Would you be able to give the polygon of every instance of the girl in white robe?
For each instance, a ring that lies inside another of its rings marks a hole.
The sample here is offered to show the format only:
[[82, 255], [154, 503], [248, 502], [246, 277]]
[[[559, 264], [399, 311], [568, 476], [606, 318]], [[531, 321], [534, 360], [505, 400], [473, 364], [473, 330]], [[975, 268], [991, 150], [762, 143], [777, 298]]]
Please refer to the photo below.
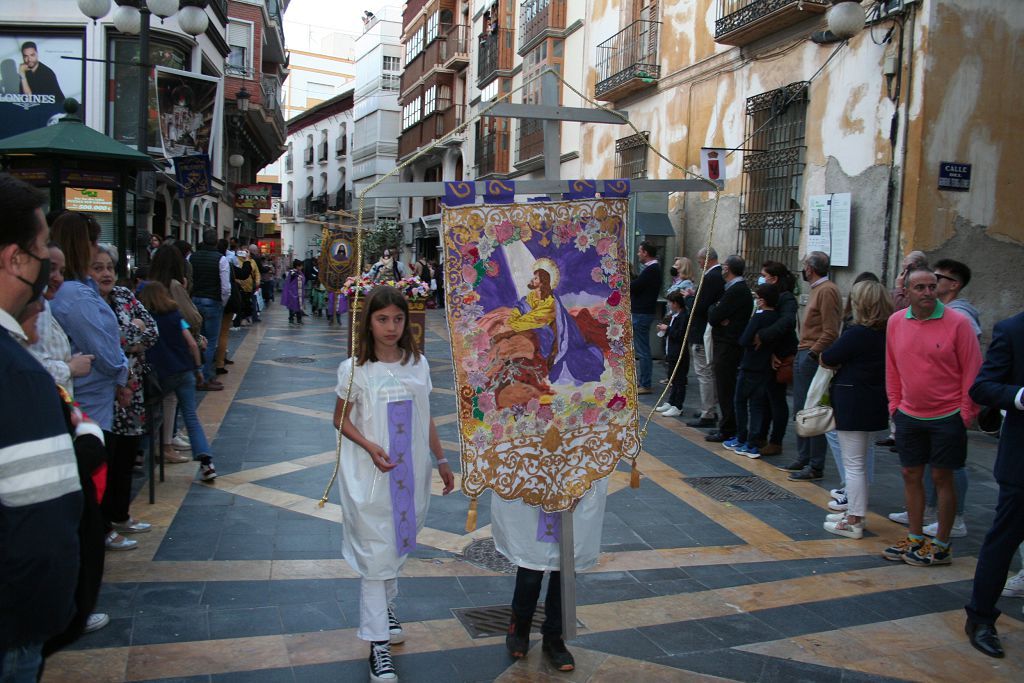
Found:
[[415, 535], [422, 527], [429, 507], [432, 451], [447, 494], [454, 488], [454, 479], [429, 412], [430, 374], [426, 358], [418, 353], [407, 325], [408, 304], [402, 293], [391, 287], [377, 287], [367, 297], [360, 322], [359, 354], [339, 364], [334, 424], [342, 433], [339, 479], [344, 526], [343, 557], [361, 577], [359, 638], [370, 642], [370, 680], [375, 683], [397, 681], [389, 644], [403, 642], [405, 636], [392, 608], [397, 590], [397, 576], [409, 552], [415, 548]]

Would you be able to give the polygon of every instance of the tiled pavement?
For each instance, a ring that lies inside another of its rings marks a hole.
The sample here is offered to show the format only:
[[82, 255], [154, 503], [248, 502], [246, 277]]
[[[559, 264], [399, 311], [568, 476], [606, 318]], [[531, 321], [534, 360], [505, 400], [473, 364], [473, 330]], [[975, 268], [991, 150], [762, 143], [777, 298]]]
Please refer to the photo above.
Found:
[[[923, 569], [884, 562], [878, 552], [904, 531], [883, 518], [903, 497], [894, 455], [879, 454], [868, 524], [872, 534], [859, 542], [836, 538], [820, 529], [835, 471], [819, 485], [791, 483], [768, 462], [751, 461], [706, 443], [678, 419], [657, 418], [650, 425], [641, 458], [642, 486], [630, 490], [625, 466], [611, 480], [600, 564], [577, 578], [579, 636], [571, 645], [579, 668], [569, 675], [547, 669], [536, 646], [522, 663], [507, 660], [501, 638], [472, 639], [450, 610], [509, 603], [514, 579], [469, 563], [460, 555], [470, 541], [490, 536], [487, 500], [481, 500], [478, 531], [465, 534], [466, 499], [435, 495], [418, 550], [407, 563], [396, 609], [406, 625], [407, 643], [393, 648], [402, 681], [740, 681], [1024, 680], [1024, 639], [1020, 601], [1005, 600], [1001, 629], [1009, 657], [996, 662], [973, 651], [962, 636], [962, 607], [969, 593], [976, 552], [990, 517], [997, 490], [989, 475], [995, 440], [972, 434], [967, 539], [957, 543], [953, 566]], [[134, 552], [109, 553], [99, 609], [111, 614], [111, 624], [49, 660], [44, 681], [365, 681], [367, 648], [356, 637], [359, 581], [340, 557], [341, 516], [335, 493], [324, 508], [316, 507], [332, 469], [334, 436], [331, 421], [335, 367], [344, 356], [343, 332], [316, 319], [301, 327], [289, 327], [277, 306], [255, 327], [232, 333], [234, 365], [225, 380], [227, 391], [205, 395], [199, 412], [211, 436], [220, 478], [212, 485], [193, 483], [193, 465], [171, 465], [152, 506], [140, 494], [132, 514], [155, 524]], [[440, 311], [429, 312], [427, 351], [436, 385], [431, 406], [450, 459], [457, 464], [457, 439], [447, 330]], [[794, 495], [788, 500], [722, 504], [694, 489], [688, 477], [758, 474]], [[642, 397], [646, 417], [656, 397]]]

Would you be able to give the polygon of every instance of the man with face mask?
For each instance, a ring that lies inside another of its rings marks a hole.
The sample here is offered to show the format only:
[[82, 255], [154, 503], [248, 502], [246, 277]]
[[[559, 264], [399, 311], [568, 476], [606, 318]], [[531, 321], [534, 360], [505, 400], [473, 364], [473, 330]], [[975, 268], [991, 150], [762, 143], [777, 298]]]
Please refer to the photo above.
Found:
[[[793, 413], [803, 409], [810, 386], [819, 365], [819, 355], [835, 341], [839, 334], [842, 316], [842, 299], [838, 288], [829, 278], [830, 260], [828, 255], [819, 251], [811, 251], [804, 260], [802, 273], [803, 281], [810, 283], [810, 292], [800, 332], [797, 355], [794, 364], [793, 395]], [[778, 469], [790, 472], [789, 479], [795, 481], [813, 481], [822, 479], [827, 445], [825, 435], [811, 437], [797, 437], [798, 457], [794, 462]]]
[[65, 629], [75, 612], [74, 596], [79, 567], [78, 528], [83, 502], [73, 447], [56, 386], [44, 368], [18, 342], [27, 338], [17, 319], [30, 301], [38, 300], [49, 279], [48, 229], [41, 207], [45, 197], [33, 188], [6, 174], [0, 174], [0, 203], [5, 219], [0, 225], [0, 349], [0, 549], [0, 680], [36, 681], [44, 641]]

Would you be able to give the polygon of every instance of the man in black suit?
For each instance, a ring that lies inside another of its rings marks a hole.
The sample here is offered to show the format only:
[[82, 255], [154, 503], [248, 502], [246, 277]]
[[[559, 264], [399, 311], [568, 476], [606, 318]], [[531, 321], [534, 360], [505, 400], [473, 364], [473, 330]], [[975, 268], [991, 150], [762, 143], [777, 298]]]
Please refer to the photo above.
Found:
[[639, 274], [631, 280], [630, 286], [633, 341], [637, 359], [637, 374], [638, 394], [652, 394], [652, 360], [650, 346], [650, 329], [655, 317], [658, 296], [660, 292], [662, 281], [661, 269], [656, 257], [657, 247], [645, 241], [639, 245], [637, 254], [641, 267]]
[[707, 358], [704, 340], [704, 335], [708, 322], [707, 316], [709, 307], [721, 300], [725, 285], [722, 273], [722, 266], [718, 262], [717, 252], [713, 248], [697, 251], [696, 260], [704, 269], [701, 288], [691, 304], [694, 311], [690, 334], [686, 342], [690, 350], [690, 354], [698, 380], [701, 402], [701, 410], [697, 420], [687, 423], [692, 427], [713, 427], [717, 424], [715, 379], [712, 364]]
[[711, 442], [723, 442], [735, 436], [737, 427], [734, 400], [739, 364], [742, 357], [742, 348], [738, 342], [753, 311], [753, 301], [749, 287], [743, 277], [745, 266], [744, 260], [738, 255], [731, 255], [725, 259], [722, 270], [724, 289], [721, 299], [708, 309], [708, 320], [712, 327], [713, 355], [713, 368], [721, 413], [718, 430], [706, 436], [705, 440]]
[[1024, 459], [1020, 450], [1024, 435], [1024, 312], [996, 324], [992, 341], [981, 369], [969, 392], [971, 399], [981, 405], [1004, 410], [1005, 414], [993, 474], [999, 485], [999, 496], [994, 520], [979, 552], [970, 604], [966, 606], [967, 618], [965, 629], [972, 645], [988, 656], [1002, 658], [1004, 654], [995, 626], [1000, 611], [996, 606], [1013, 555], [1024, 540]]

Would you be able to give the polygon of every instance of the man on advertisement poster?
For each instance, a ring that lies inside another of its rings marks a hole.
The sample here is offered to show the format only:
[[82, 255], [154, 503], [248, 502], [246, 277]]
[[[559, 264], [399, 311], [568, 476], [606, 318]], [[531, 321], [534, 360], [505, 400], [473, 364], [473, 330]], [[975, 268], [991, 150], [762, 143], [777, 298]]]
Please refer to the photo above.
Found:
[[56, 74], [47, 66], [39, 61], [38, 47], [34, 41], [27, 41], [21, 45], [22, 63], [19, 67], [21, 93], [25, 95], [54, 95], [56, 104], [62, 104], [65, 98], [58, 81]]

